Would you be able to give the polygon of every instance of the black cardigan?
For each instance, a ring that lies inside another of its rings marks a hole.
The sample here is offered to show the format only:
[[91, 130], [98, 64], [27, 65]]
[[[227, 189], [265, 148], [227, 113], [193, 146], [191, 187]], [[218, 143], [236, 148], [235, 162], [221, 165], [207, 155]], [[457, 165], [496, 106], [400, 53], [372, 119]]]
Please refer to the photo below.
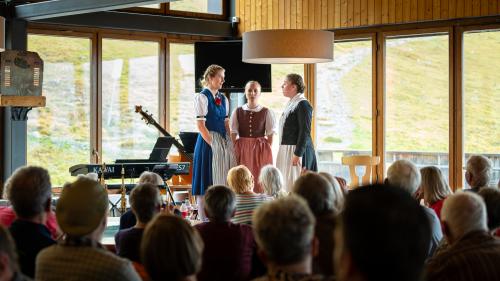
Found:
[[284, 124], [283, 129], [283, 134], [282, 138], [281, 145], [296, 145], [294, 153], [297, 156], [302, 157], [304, 154], [307, 146], [313, 147], [312, 143], [311, 132], [312, 113], [313, 109], [309, 102], [304, 100], [299, 102], [295, 110], [289, 114]]

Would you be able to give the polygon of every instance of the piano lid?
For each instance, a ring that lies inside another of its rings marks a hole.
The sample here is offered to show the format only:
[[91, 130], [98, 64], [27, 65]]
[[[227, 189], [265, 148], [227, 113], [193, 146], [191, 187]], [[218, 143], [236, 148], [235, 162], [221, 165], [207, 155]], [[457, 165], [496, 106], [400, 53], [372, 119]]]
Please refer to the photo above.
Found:
[[[147, 163], [123, 163], [105, 164], [104, 179], [120, 179], [122, 176], [122, 166], [124, 170], [124, 178], [139, 178], [143, 171], [147, 171], [156, 172], [165, 179], [168, 179], [174, 175], [185, 175], [189, 174], [190, 163], [188, 162], [171, 163], [161, 162], [151, 162]], [[76, 176], [82, 174], [95, 173], [100, 176], [103, 173], [101, 164], [79, 164], [68, 168], [72, 176]]]

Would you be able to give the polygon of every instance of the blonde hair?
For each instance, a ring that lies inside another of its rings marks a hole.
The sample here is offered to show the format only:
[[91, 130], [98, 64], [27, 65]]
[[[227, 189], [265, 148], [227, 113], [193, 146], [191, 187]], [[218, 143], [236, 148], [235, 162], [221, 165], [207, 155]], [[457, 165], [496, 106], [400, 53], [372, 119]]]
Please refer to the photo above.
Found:
[[262, 88], [261, 85], [258, 81], [252, 80], [248, 81], [245, 85], [245, 94], [249, 86], [254, 84], [258, 86], [259, 90], [260, 93]]
[[207, 87], [208, 85], [208, 78], [210, 77], [214, 77], [220, 71], [225, 71], [225, 69], [219, 65], [213, 64], [209, 66], [208, 66], [204, 73], [200, 83], [202, 87]]
[[253, 189], [254, 181], [253, 176], [250, 171], [247, 167], [243, 165], [239, 165], [230, 169], [227, 176], [227, 180], [228, 184], [231, 188], [236, 194], [241, 194], [245, 192], [251, 191]]
[[431, 205], [439, 201], [444, 199], [449, 196], [452, 192], [443, 175], [440, 169], [433, 166], [423, 167], [420, 171], [421, 175], [421, 183], [420, 187], [422, 188], [424, 195], [424, 200], [426, 204]]
[[157, 216], [149, 223], [144, 231], [143, 238], [141, 244], [141, 259], [152, 281], [163, 280], [183, 280], [184, 277], [196, 274], [201, 270], [202, 260], [203, 242], [197, 231], [185, 220], [180, 217], [167, 214], [163, 214]]
[[162, 180], [161, 176], [156, 173], [148, 171], [144, 171], [140, 176], [138, 182], [138, 184], [147, 184], [145, 183], [152, 184], [158, 186], [164, 185], [163, 178]]

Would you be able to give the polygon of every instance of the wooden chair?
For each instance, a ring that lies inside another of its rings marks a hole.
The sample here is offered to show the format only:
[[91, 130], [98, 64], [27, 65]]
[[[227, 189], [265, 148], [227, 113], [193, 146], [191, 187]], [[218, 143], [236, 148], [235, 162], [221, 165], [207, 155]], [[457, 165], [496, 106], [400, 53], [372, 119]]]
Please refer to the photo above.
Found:
[[342, 157], [342, 164], [349, 166], [349, 170], [351, 179], [351, 183], [349, 185], [351, 189], [360, 186], [359, 179], [358, 175], [356, 175], [356, 169], [355, 171], [356, 166], [365, 166], [365, 172], [362, 176], [362, 180], [361, 185], [366, 185], [371, 183], [372, 168], [380, 163], [380, 156], [360, 155], [355, 155], [353, 156], [346, 156]]

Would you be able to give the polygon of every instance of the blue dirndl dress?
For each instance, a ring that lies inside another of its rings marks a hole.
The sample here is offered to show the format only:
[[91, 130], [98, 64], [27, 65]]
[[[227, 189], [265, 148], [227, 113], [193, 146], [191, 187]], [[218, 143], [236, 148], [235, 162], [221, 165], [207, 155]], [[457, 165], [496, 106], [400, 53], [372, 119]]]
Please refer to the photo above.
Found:
[[[211, 146], [202, 138], [201, 134], [199, 134], [196, 143], [194, 152], [192, 186], [192, 195], [204, 195], [206, 190], [213, 184], [212, 169], [212, 158], [213, 158]], [[206, 96], [208, 100], [208, 111], [205, 117], [205, 125], [209, 131], [215, 132], [221, 134], [224, 138], [226, 137], [225, 120], [228, 114], [227, 114], [225, 106], [226, 102], [226, 97], [220, 93], [216, 93], [221, 99], [221, 105], [216, 105], [215, 100], [210, 90], [205, 88], [199, 93]]]

